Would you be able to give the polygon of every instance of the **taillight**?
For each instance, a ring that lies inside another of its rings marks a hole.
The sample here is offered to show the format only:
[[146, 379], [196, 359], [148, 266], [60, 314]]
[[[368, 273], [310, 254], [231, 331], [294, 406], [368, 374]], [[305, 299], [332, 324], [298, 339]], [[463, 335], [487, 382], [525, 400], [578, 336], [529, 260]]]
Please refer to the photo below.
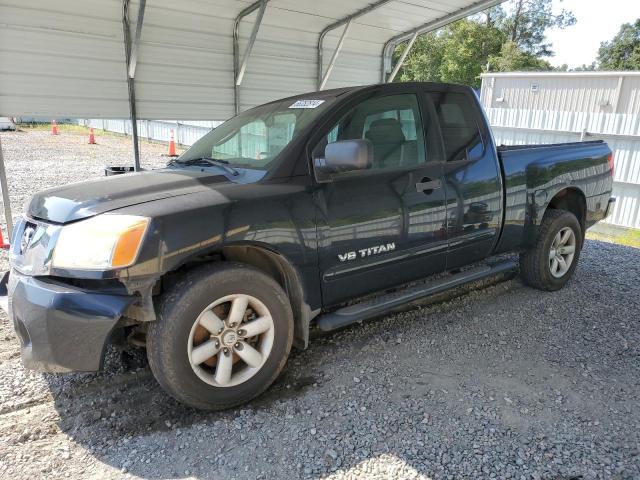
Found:
[[610, 171], [612, 176], [614, 176], [614, 171], [615, 165], [613, 153], [610, 153], [607, 158], [609, 166]]

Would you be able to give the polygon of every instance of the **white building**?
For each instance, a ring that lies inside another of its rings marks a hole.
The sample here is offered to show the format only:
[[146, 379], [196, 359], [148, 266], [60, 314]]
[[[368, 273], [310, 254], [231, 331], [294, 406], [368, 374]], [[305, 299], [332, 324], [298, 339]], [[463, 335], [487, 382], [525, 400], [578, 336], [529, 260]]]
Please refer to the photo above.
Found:
[[615, 210], [608, 220], [610, 224], [626, 227], [640, 228], [640, 72], [515, 72], [484, 74], [482, 80], [481, 101], [486, 110], [498, 144], [552, 143], [585, 140], [602, 139], [608, 142], [614, 152], [615, 163], [614, 194], [618, 199]]

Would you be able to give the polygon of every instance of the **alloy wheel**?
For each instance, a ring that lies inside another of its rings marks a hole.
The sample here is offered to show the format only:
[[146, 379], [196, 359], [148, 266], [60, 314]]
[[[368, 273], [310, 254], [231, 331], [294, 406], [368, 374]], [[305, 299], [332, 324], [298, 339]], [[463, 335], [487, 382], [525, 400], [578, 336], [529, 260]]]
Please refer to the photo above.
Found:
[[272, 349], [274, 337], [274, 322], [268, 309], [261, 301], [249, 295], [241, 294], [232, 294], [216, 300], [203, 310], [194, 323], [188, 339], [188, 356], [191, 367], [198, 377], [205, 382], [216, 387], [230, 387], [238, 385], [253, 377], [265, 363]]
[[552, 275], [556, 278], [561, 278], [569, 271], [574, 259], [576, 248], [576, 239], [574, 231], [569, 227], [563, 227], [556, 235], [553, 240], [549, 254], [549, 267]]

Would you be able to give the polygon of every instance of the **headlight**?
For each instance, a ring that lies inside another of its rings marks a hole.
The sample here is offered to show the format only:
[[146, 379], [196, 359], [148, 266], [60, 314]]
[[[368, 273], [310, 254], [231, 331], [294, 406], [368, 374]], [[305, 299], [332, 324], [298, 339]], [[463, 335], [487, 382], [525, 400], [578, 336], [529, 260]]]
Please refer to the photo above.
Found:
[[89, 270], [109, 269], [129, 266], [135, 262], [143, 238], [150, 220], [144, 217], [112, 214], [103, 214], [62, 227], [53, 252], [52, 267], [59, 268]]

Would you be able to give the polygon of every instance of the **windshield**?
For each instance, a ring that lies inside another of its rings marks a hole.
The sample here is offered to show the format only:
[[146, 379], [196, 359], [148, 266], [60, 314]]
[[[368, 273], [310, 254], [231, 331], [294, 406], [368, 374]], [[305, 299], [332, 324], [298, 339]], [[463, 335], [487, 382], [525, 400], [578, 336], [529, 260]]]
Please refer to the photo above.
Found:
[[269, 165], [288, 144], [326, 109], [332, 99], [326, 97], [322, 99], [315, 98], [280, 101], [257, 107], [237, 115], [213, 130], [200, 139], [178, 159], [178, 163], [187, 164], [202, 160], [206, 161], [217, 160], [229, 165], [259, 169], [268, 169]]

